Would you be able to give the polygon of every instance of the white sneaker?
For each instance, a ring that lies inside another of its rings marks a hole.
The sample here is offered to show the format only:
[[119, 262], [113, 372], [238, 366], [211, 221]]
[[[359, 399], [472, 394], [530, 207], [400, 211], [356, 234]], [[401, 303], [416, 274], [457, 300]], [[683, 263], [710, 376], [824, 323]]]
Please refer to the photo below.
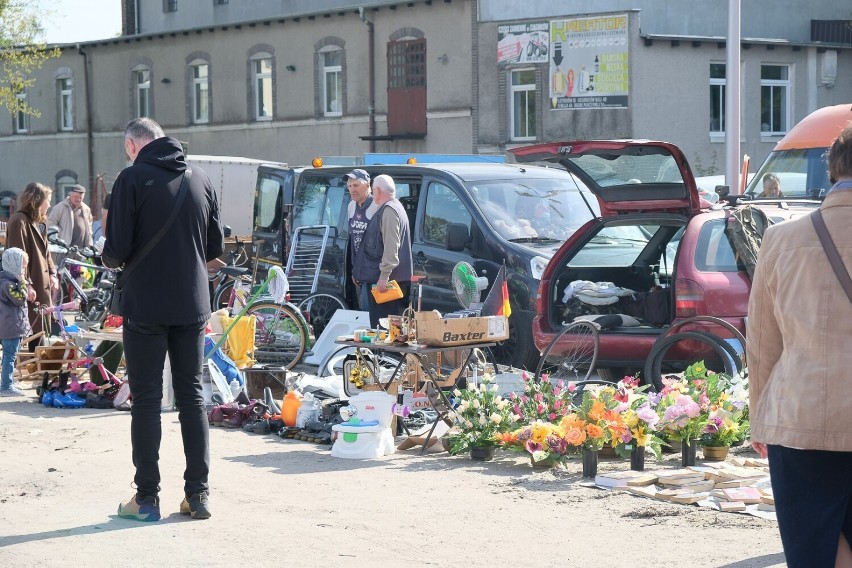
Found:
[[13, 384], [8, 388], [0, 390], [0, 396], [5, 397], [15, 397], [26, 396], [26, 393], [22, 390], [21, 390], [17, 385]]

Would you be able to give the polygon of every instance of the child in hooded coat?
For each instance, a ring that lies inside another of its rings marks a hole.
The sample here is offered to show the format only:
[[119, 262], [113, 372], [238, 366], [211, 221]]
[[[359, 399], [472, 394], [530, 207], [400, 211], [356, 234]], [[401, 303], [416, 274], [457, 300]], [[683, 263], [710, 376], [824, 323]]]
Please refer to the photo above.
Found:
[[17, 352], [24, 337], [29, 334], [30, 330], [26, 304], [29, 291], [26, 280], [26, 269], [28, 262], [28, 256], [22, 249], [13, 247], [5, 250], [2, 255], [2, 271], [0, 271], [0, 342], [2, 346], [2, 374], [0, 374], [0, 396], [26, 396], [13, 380], [12, 376], [15, 365]]

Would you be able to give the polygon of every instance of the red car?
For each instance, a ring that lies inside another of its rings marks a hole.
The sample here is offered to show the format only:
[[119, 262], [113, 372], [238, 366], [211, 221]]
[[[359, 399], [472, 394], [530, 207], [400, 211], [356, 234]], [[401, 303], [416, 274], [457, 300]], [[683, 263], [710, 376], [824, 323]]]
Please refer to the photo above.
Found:
[[[681, 150], [673, 144], [654, 141], [623, 140], [619, 141], [585, 141], [541, 144], [512, 150], [518, 162], [557, 163], [577, 176], [598, 198], [601, 216], [580, 227], [557, 251], [543, 272], [532, 330], [536, 347], [543, 352], [561, 330], [577, 316], [622, 315], [621, 324], [600, 330], [596, 367], [601, 379], [615, 380], [642, 372], [656, 340], [686, 318], [702, 315], [719, 317], [744, 333], [751, 281], [735, 251], [727, 225], [738, 222], [733, 214], [745, 204], [710, 203], [700, 198], [692, 172]], [[688, 339], [671, 346], [664, 363], [664, 370], [680, 370], [704, 357], [709, 368], [723, 364], [706, 343]], [[818, 202], [781, 202], [750, 202], [775, 222], [811, 212]], [[716, 324], [687, 324], [678, 331], [701, 330], [725, 338], [733, 335]], [[560, 340], [550, 351], [560, 355]], [[565, 334], [566, 350], [571, 338]]]

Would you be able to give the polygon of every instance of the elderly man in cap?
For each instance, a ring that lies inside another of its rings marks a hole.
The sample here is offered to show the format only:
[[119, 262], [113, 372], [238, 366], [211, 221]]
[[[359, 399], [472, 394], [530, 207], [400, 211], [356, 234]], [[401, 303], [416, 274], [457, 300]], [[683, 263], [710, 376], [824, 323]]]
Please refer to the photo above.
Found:
[[[355, 169], [346, 175], [347, 185], [351, 199], [348, 205], [349, 233], [349, 262], [350, 274], [360, 247], [363, 236], [369, 221], [374, 215], [378, 208], [371, 195], [370, 181], [371, 181], [369, 173], [362, 169]], [[367, 285], [358, 282], [352, 277], [357, 289], [357, 297], [361, 310], [368, 311], [367, 297], [368, 291]]]
[[86, 188], [79, 184], [72, 187], [67, 198], [54, 206], [49, 213], [47, 225], [58, 227], [59, 231], [58, 237], [70, 246], [87, 247], [92, 246], [92, 216], [90, 208], [84, 202]]

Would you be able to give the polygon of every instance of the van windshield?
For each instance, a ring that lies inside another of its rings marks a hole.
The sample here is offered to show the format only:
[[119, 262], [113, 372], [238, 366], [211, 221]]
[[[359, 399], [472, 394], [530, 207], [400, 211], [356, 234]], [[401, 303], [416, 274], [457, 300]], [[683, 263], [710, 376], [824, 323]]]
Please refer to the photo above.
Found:
[[568, 186], [563, 179], [522, 179], [479, 182], [468, 185], [471, 194], [487, 221], [502, 238], [509, 241], [527, 241], [533, 239], [564, 241], [581, 226], [591, 219], [600, 215], [598, 202], [594, 195], [577, 182], [577, 186]]
[[794, 149], [772, 152], [749, 183], [746, 194], [757, 196], [763, 191], [763, 179], [766, 174], [774, 173], [780, 181], [780, 190], [785, 198], [822, 198], [831, 186], [827, 175], [826, 148], [811, 148], [809, 149]]

